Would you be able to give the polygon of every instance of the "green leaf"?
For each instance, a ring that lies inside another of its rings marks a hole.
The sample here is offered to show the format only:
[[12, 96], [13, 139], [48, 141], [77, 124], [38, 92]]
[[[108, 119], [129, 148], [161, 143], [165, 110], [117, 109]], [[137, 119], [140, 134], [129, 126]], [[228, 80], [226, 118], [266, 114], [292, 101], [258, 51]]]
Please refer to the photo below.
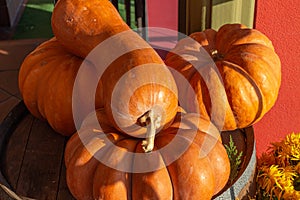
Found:
[[242, 161], [241, 159], [243, 155], [243, 152], [238, 152], [238, 150], [235, 145], [231, 135], [230, 134], [230, 138], [228, 146], [227, 144], [224, 145], [228, 155], [230, 161], [230, 165], [231, 169], [229, 180], [232, 183], [234, 181], [238, 174]]

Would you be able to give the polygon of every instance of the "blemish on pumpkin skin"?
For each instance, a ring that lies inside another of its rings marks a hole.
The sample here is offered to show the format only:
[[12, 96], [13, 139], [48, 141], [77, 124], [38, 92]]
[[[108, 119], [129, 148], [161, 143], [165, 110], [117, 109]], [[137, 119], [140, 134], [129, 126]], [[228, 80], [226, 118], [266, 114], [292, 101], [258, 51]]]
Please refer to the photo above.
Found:
[[67, 23], [71, 23], [75, 20], [74, 19], [70, 17], [69, 18], [68, 17], [66, 21]]
[[46, 61], [41, 61], [40, 66], [44, 66], [48, 64], [48, 62]]

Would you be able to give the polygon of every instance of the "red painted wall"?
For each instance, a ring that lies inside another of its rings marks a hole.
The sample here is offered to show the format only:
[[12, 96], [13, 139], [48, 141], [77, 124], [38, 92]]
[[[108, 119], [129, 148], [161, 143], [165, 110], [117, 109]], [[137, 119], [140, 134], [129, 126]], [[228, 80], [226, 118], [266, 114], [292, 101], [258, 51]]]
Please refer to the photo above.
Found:
[[272, 41], [276, 51], [281, 59], [282, 65], [282, 84], [280, 90], [278, 99], [275, 105], [265, 116], [261, 121], [254, 125], [255, 133], [257, 144], [257, 154], [259, 155], [268, 148], [266, 145], [270, 142], [277, 141], [282, 138], [287, 134], [293, 132], [300, 132], [300, 15], [300, 0], [257, 0], [256, 5], [256, 11], [255, 28], [267, 35]]
[[178, 0], [149, 0], [151, 1], [146, 1], [147, 3], [148, 25], [150, 27], [154, 27], [167, 28], [172, 30], [177, 31], [178, 23], [177, 25], [178, 13]]

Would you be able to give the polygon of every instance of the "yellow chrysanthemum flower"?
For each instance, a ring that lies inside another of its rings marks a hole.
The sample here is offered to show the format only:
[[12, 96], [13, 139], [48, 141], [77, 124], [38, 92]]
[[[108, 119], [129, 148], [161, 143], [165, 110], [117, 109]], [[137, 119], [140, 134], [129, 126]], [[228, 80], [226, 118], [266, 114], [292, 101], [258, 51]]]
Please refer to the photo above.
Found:
[[270, 147], [267, 152], [262, 154], [262, 155], [258, 160], [258, 173], [257, 177], [258, 191], [259, 194], [263, 194], [264, 198], [272, 199], [276, 199], [293, 200], [300, 199], [300, 133], [291, 133], [279, 142], [274, 142]]
[[272, 143], [272, 147], [273, 151], [276, 156], [276, 159], [279, 165], [284, 166], [290, 165], [295, 163], [297, 164], [300, 160], [300, 134], [292, 133], [288, 135], [282, 140], [282, 141], [274, 143]]
[[269, 153], [265, 153], [265, 151], [258, 160], [257, 163], [258, 166], [269, 166], [274, 165], [276, 164], [275, 159], [275, 157]]
[[261, 187], [264, 190], [272, 196], [274, 194], [280, 194], [282, 190], [282, 187], [280, 183], [281, 180], [280, 180], [283, 175], [282, 169], [278, 168], [280, 167], [276, 165], [271, 165], [271, 167], [263, 166], [261, 168], [258, 175], [257, 182]]
[[296, 200], [300, 199], [300, 193], [299, 191], [291, 190], [286, 190], [282, 197], [283, 199], [288, 200]]
[[295, 173], [296, 171], [299, 175], [300, 174], [300, 162], [295, 166], [294, 167]]

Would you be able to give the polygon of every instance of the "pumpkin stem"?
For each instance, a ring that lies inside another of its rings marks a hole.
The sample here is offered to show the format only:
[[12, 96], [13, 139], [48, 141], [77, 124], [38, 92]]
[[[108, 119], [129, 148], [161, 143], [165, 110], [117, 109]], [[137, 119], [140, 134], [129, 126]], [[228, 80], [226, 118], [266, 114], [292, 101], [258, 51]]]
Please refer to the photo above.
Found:
[[218, 50], [214, 49], [216, 50], [212, 50], [211, 53], [211, 55], [214, 61], [218, 61], [223, 59], [225, 57], [223, 55], [218, 52]]
[[159, 116], [155, 116], [154, 112], [151, 110], [150, 110], [144, 114], [140, 120], [144, 119], [142, 120], [145, 122], [139, 122], [147, 125], [147, 131], [145, 140], [142, 141], [142, 147], [145, 153], [151, 152], [153, 150], [154, 146], [154, 142], [156, 131], [157, 128], [160, 127], [161, 117]]

